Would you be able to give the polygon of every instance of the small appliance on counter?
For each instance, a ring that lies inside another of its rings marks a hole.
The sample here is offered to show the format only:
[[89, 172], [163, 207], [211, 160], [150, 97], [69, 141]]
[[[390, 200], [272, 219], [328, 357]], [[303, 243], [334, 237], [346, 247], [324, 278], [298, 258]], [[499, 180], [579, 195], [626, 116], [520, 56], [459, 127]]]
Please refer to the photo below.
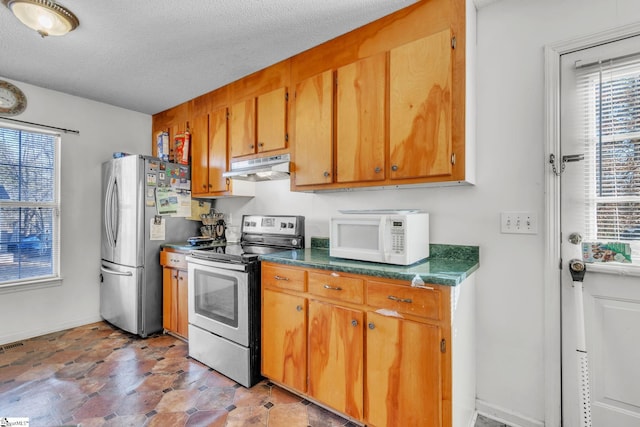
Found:
[[330, 256], [335, 257], [366, 261], [400, 265], [409, 265], [425, 259], [429, 257], [429, 214], [412, 209], [398, 210], [380, 209], [382, 210], [348, 210], [338, 211], [344, 215], [332, 217], [330, 221]]
[[190, 245], [195, 246], [216, 243], [222, 243], [226, 242], [226, 224], [224, 220], [224, 213], [211, 212], [208, 214], [202, 214], [200, 217], [203, 225], [200, 228], [201, 236], [197, 236], [187, 239], [187, 241]]

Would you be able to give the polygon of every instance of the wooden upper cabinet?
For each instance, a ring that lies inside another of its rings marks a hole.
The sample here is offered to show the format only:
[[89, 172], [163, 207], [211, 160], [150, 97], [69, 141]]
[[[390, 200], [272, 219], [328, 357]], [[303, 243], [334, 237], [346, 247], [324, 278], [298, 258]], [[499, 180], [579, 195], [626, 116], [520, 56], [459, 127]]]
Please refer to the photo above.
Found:
[[390, 179], [417, 178], [452, 175], [452, 169], [452, 38], [451, 31], [448, 29], [390, 50]]
[[209, 118], [207, 114], [196, 117], [193, 121], [191, 140], [192, 145], [191, 149], [192, 153], [191, 160], [191, 186], [193, 195], [205, 194], [209, 192], [208, 169], [208, 158]]
[[333, 179], [332, 173], [333, 165], [332, 131], [333, 121], [333, 71], [329, 70], [308, 78], [297, 84], [295, 96], [295, 186], [331, 183]]
[[385, 179], [385, 122], [386, 52], [347, 65], [337, 69], [336, 122], [336, 142], [337, 182], [375, 181]]
[[229, 140], [231, 157], [239, 157], [255, 153], [256, 146], [255, 121], [256, 114], [255, 103], [255, 97], [233, 104], [230, 109], [229, 134]]
[[224, 192], [229, 190], [226, 180], [221, 174], [227, 170], [227, 108], [221, 108], [208, 114], [204, 114], [196, 117], [193, 122], [192, 137], [192, 194], [201, 195]]
[[287, 98], [287, 89], [283, 87], [261, 95], [256, 98], [252, 98], [233, 104], [230, 111], [229, 140], [231, 157], [239, 157], [286, 148], [287, 144], [286, 122]]
[[227, 140], [228, 136], [227, 127], [227, 108], [221, 108], [209, 114], [209, 134], [208, 157], [209, 173], [208, 178], [211, 192], [221, 192], [229, 190], [227, 179], [221, 175], [227, 170], [228, 165], [227, 148]]
[[286, 114], [287, 106], [286, 102], [288, 97], [286, 88], [283, 87], [257, 97], [257, 153], [287, 148]]

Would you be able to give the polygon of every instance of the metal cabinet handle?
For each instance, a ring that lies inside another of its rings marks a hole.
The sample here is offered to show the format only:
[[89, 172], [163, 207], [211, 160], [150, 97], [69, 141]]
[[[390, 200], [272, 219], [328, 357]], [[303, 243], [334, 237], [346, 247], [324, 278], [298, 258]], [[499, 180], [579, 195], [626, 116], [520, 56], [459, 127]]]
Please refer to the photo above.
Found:
[[327, 284], [323, 284], [325, 285], [323, 286], [325, 289], [332, 290], [340, 291], [343, 289], [340, 287], [333, 287]]
[[255, 148], [254, 147], [254, 144], [250, 144], [249, 147], [251, 149]]
[[289, 278], [277, 275], [275, 275], [274, 278], [276, 280], [289, 281]]
[[412, 303], [412, 299], [405, 299], [399, 298], [395, 296], [391, 295], [389, 295], [388, 298], [389, 299], [393, 301], [407, 303]]
[[375, 167], [374, 172], [376, 173], [380, 173], [382, 169], [379, 167]]
[[257, 145], [260, 147], [264, 147], [264, 143], [262, 142], [261, 142]]
[[357, 327], [358, 325], [358, 321], [354, 319], [351, 322], [352, 326]]
[[398, 166], [396, 165], [392, 165], [391, 169], [392, 171], [396, 171], [398, 170]]
[[300, 312], [302, 311], [302, 307], [301, 305], [297, 305], [296, 308], [297, 311]]
[[371, 322], [368, 324], [368, 328], [371, 330], [375, 329], [375, 324]]
[[329, 175], [330, 175], [328, 171], [325, 171], [323, 174], [324, 177], [329, 177]]

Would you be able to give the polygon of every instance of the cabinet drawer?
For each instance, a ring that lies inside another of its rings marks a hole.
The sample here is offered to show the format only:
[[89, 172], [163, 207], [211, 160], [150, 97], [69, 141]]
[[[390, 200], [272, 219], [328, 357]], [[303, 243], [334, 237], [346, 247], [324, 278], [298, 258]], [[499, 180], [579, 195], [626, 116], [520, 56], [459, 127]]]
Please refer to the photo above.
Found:
[[392, 310], [402, 313], [410, 314], [436, 320], [441, 320], [440, 303], [440, 292], [438, 289], [414, 288], [408, 286], [396, 285], [380, 282], [369, 281], [367, 284], [367, 304], [374, 307]]
[[266, 287], [291, 290], [303, 292], [306, 290], [306, 271], [302, 270], [294, 269], [263, 263], [262, 266], [262, 285]]
[[362, 304], [364, 300], [364, 285], [362, 279], [346, 277], [342, 277], [336, 273], [332, 274], [323, 274], [310, 272], [308, 280], [308, 292], [315, 295], [358, 304]]
[[164, 250], [160, 252], [160, 264], [166, 267], [179, 269], [186, 270], [187, 268], [186, 254], [176, 252], [164, 251]]

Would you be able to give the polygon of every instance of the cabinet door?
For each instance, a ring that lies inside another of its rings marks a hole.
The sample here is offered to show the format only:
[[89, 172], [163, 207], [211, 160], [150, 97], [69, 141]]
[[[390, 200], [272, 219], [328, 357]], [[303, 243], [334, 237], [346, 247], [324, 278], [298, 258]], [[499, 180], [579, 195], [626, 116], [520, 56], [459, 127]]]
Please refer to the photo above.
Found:
[[231, 106], [230, 115], [230, 121], [229, 138], [231, 157], [238, 157], [255, 153], [255, 98], [250, 99], [237, 103]]
[[177, 286], [175, 306], [176, 306], [176, 333], [188, 339], [188, 272], [183, 270], [177, 270]]
[[174, 303], [175, 297], [175, 289], [177, 288], [178, 270], [164, 267], [163, 270], [163, 328], [168, 331], [175, 331], [176, 307]]
[[286, 294], [266, 289], [263, 292], [262, 317], [262, 374], [267, 377], [279, 382], [301, 392], [306, 392], [307, 372], [307, 304], [306, 298]]
[[385, 179], [385, 104], [386, 70], [386, 54], [382, 53], [342, 67], [337, 70], [336, 125], [337, 174], [336, 181], [341, 182], [370, 181]]
[[209, 117], [206, 113], [195, 118], [193, 122], [191, 139], [192, 143], [191, 152], [192, 156], [191, 163], [191, 187], [193, 195], [205, 194], [209, 192], [209, 151], [208, 147], [209, 143]]
[[221, 175], [226, 171], [228, 166], [227, 143], [227, 108], [221, 108], [209, 114], [209, 134], [208, 157], [208, 180], [210, 192], [222, 192], [228, 190], [227, 179]]
[[441, 332], [438, 326], [410, 321], [368, 312], [366, 334], [366, 383], [365, 387], [367, 422], [374, 426], [424, 426], [437, 427], [442, 426], [442, 368], [440, 346]]
[[332, 159], [333, 93], [333, 72], [329, 70], [300, 82], [296, 87], [295, 110], [295, 184], [299, 186], [305, 185], [331, 183], [333, 163]]
[[364, 315], [362, 311], [344, 308], [331, 304], [310, 300], [309, 305], [309, 328], [308, 339], [309, 343], [308, 388], [308, 393], [313, 397], [337, 410], [357, 419], [361, 419], [363, 414], [363, 325]]
[[257, 152], [263, 152], [286, 148], [286, 88], [280, 88], [265, 94], [261, 95], [257, 98]]
[[449, 29], [390, 50], [390, 179], [416, 178], [452, 175], [452, 60], [451, 33]]

